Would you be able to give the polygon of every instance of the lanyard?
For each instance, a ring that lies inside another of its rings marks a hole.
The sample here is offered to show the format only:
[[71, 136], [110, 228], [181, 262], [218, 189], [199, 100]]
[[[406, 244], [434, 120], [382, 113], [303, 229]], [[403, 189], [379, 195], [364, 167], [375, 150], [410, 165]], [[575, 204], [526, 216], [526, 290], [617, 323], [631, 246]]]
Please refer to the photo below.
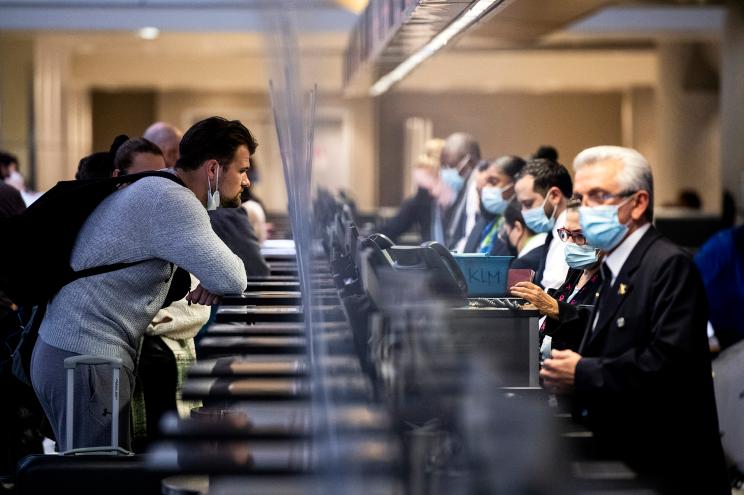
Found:
[[481, 235], [482, 240], [479, 246], [479, 252], [486, 254], [491, 250], [495, 237], [500, 229], [503, 221], [503, 217], [498, 217], [488, 224], [483, 231]]

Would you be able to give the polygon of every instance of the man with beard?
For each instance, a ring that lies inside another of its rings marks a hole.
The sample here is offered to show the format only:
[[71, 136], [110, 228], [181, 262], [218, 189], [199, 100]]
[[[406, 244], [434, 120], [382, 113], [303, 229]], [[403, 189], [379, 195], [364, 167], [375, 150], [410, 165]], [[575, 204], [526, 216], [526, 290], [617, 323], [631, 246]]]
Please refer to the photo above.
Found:
[[[122, 359], [123, 367], [119, 383], [120, 397], [120, 445], [129, 449], [129, 415], [135, 358], [142, 335], [164, 302], [176, 265], [197, 277], [201, 283], [186, 297], [192, 303], [210, 305], [218, 301], [220, 295], [242, 292], [247, 283], [243, 262], [213, 233], [206, 210], [239, 203], [240, 194], [249, 184], [247, 173], [250, 157], [257, 145], [252, 135], [240, 122], [212, 116], [197, 123], [188, 130], [180, 144], [180, 154], [175, 173], [183, 185], [164, 177], [145, 177], [115, 192], [102, 201], [86, 220], [79, 232], [72, 251], [70, 265], [75, 271], [121, 263], [130, 263], [125, 268], [77, 279], [63, 287], [47, 305], [32, 358], [32, 380], [35, 391], [49, 419], [61, 450], [67, 450], [65, 409], [66, 391], [64, 360], [77, 354]], [[82, 367], [75, 377], [74, 446], [82, 447], [108, 444], [111, 425], [112, 376], [109, 370], [100, 366]]]

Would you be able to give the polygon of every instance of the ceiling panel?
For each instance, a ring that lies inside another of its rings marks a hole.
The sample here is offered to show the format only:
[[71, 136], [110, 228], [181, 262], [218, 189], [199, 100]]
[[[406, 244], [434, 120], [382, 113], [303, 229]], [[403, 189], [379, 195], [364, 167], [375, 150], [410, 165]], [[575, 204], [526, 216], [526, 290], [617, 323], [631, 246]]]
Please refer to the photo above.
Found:
[[279, 0], [241, 0], [237, 1], [215, 0], [66, 0], [0, 0], [0, 30], [134, 30], [145, 26], [155, 26], [162, 30], [207, 32], [212, 31], [254, 32], [265, 31], [271, 24], [266, 17], [273, 12], [297, 12], [299, 28], [304, 31], [348, 31], [356, 20], [357, 15], [327, 0], [294, 0], [290, 2]]

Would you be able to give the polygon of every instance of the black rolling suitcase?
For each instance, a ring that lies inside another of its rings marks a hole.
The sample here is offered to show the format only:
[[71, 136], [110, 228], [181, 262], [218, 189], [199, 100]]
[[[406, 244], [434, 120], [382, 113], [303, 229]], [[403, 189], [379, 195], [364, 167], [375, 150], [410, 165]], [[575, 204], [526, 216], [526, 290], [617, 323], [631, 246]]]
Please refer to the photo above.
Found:
[[[118, 446], [119, 385], [120, 359], [112, 359], [89, 356], [76, 356], [64, 360], [67, 376], [67, 423], [66, 440], [70, 449], [60, 454], [48, 455], [31, 455], [24, 458], [19, 462], [16, 473], [16, 494], [23, 495], [49, 493], [89, 495], [98, 494], [130, 495], [159, 494], [162, 474], [146, 471], [144, 455], [136, 455]], [[109, 364], [112, 368], [113, 377], [112, 410], [112, 445], [97, 447], [73, 448], [73, 406], [74, 388], [73, 384], [74, 372], [78, 365]]]

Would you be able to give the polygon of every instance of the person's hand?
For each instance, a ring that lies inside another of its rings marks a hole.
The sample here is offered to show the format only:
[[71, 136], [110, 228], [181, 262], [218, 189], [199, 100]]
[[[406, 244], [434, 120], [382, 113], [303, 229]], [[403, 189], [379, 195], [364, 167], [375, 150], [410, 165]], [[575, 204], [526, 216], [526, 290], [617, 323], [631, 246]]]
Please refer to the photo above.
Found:
[[430, 192], [436, 200], [438, 205], [443, 208], [446, 208], [453, 204], [456, 198], [456, 196], [452, 190], [437, 176]]
[[190, 303], [205, 305], [210, 305], [218, 303], [221, 297], [213, 294], [208, 291], [200, 284], [186, 296], [186, 300]]
[[575, 373], [577, 365], [582, 356], [570, 350], [553, 350], [551, 353], [551, 358], [544, 361], [542, 369], [540, 371], [540, 376], [543, 380], [543, 386], [549, 391], [556, 394], [562, 394], [569, 393], [573, 390], [575, 377]]
[[508, 290], [514, 296], [523, 298], [536, 307], [540, 313], [554, 319], [558, 319], [559, 309], [558, 302], [552, 297], [547, 294], [538, 286], [530, 282], [519, 282]]
[[425, 189], [431, 193], [432, 192], [437, 181], [437, 177], [430, 170], [423, 168], [419, 167], [414, 169], [412, 173], [413, 181], [416, 186]]

